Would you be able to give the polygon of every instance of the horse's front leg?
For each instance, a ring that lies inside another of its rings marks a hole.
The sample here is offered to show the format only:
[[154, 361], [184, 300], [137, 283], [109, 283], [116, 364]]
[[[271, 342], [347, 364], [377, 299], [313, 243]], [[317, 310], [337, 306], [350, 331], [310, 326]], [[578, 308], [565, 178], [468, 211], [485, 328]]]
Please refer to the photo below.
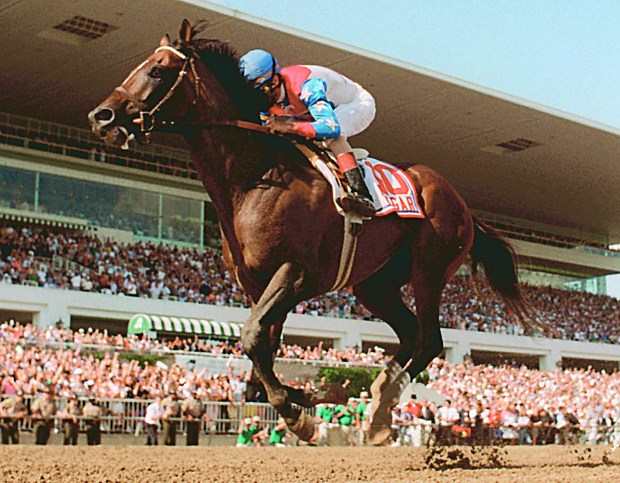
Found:
[[253, 309], [250, 317], [244, 325], [241, 340], [244, 350], [253, 363], [253, 371], [265, 387], [270, 404], [275, 407], [285, 420], [290, 430], [304, 441], [310, 440], [314, 434], [314, 423], [311, 416], [292, 406], [287, 389], [276, 377], [273, 369], [274, 345], [272, 339], [275, 334], [280, 332], [278, 325], [282, 325], [284, 320], [289, 312], [298, 302], [312, 295], [306, 291], [305, 271], [291, 263], [285, 263], [276, 272]]
[[[318, 389], [313, 391], [308, 391], [291, 387], [285, 384], [283, 387], [287, 392], [290, 402], [306, 408], [310, 408], [322, 403], [346, 404], [349, 398], [348, 393], [344, 387], [339, 384], [326, 384]], [[271, 351], [275, 362], [275, 356], [280, 346], [281, 336], [286, 316], [270, 326], [270, 335]]]

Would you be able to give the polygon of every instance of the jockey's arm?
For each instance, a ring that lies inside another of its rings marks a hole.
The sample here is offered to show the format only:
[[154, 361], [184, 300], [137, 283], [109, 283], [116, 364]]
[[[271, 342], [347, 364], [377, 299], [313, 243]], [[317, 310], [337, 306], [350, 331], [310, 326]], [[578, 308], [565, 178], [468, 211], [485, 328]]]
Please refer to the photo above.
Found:
[[314, 121], [305, 121], [285, 122], [277, 121], [267, 122], [266, 125], [275, 131], [300, 135], [305, 138], [322, 140], [335, 139], [340, 136], [340, 125], [334, 111], [334, 105], [326, 98], [326, 84], [324, 80], [317, 78], [312, 78], [305, 81], [302, 85], [302, 89], [300, 99], [307, 107]]

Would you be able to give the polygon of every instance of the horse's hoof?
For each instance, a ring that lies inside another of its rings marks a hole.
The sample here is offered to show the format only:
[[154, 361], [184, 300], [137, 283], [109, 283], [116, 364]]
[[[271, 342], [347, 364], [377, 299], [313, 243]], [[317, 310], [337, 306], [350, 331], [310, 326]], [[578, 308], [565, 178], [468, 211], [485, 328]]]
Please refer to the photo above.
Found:
[[296, 424], [288, 425], [289, 428], [300, 440], [308, 442], [315, 442], [318, 438], [318, 431], [315, 435], [315, 426], [313, 418], [309, 414], [305, 413], [301, 413], [300, 417]]
[[389, 377], [388, 379], [387, 371], [384, 369], [376, 378], [371, 385], [370, 389], [371, 395], [373, 401], [379, 400], [384, 389], [390, 382]]
[[391, 385], [393, 381], [402, 371], [402, 366], [393, 358], [384, 368], [375, 379], [371, 385], [370, 389], [373, 402], [381, 398], [383, 392]]
[[392, 413], [391, 407], [394, 407], [385, 401], [379, 400], [376, 407], [373, 406], [373, 413], [371, 419], [371, 424], [369, 434], [369, 440], [372, 445], [382, 445], [391, 435]]
[[369, 432], [369, 441], [371, 445], [378, 446], [382, 445], [391, 437], [391, 428], [388, 424], [388, 426], [383, 426], [374, 428], [374, 430], [372, 426]]

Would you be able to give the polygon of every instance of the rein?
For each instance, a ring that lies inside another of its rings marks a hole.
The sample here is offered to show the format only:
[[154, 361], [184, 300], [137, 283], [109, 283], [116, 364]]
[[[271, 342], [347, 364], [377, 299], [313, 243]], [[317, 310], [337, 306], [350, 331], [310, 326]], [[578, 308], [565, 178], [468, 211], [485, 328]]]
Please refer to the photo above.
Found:
[[193, 121], [164, 120], [156, 119], [153, 113], [141, 110], [139, 118], [133, 120], [134, 124], [140, 125], [141, 132], [145, 133], [156, 132], [166, 132], [173, 131], [179, 128], [187, 127], [201, 129], [212, 127], [232, 127], [269, 134], [272, 134], [266, 126], [252, 122], [240, 120], [216, 121], [209, 122]]

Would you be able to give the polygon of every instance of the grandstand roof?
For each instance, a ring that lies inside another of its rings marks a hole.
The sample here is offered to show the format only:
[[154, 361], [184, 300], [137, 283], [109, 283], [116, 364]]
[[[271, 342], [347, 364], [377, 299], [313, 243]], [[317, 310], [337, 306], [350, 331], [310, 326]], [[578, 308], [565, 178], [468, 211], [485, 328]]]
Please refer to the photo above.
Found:
[[[82, 127], [87, 125], [86, 114], [110, 92], [138, 62], [151, 52], [164, 32], [175, 33], [182, 18], [211, 20], [207, 36], [229, 41], [240, 52], [259, 47], [275, 51], [281, 63], [314, 63], [329, 66], [360, 82], [375, 95], [378, 105], [377, 119], [367, 132], [353, 139], [353, 144], [368, 148], [375, 157], [402, 164], [419, 163], [430, 164], [450, 180], [474, 209], [586, 232], [620, 243], [620, 130], [493, 91], [390, 58], [328, 40], [214, 5], [207, 8], [166, 0], [136, 0], [120, 4], [112, 0], [80, 0], [76, 2], [56, 2], [51, 10], [48, 0], [20, 0], [0, 7], [0, 37], [3, 47], [0, 81], [1, 111]], [[79, 15], [102, 23], [88, 23], [85, 28], [73, 19]]]

